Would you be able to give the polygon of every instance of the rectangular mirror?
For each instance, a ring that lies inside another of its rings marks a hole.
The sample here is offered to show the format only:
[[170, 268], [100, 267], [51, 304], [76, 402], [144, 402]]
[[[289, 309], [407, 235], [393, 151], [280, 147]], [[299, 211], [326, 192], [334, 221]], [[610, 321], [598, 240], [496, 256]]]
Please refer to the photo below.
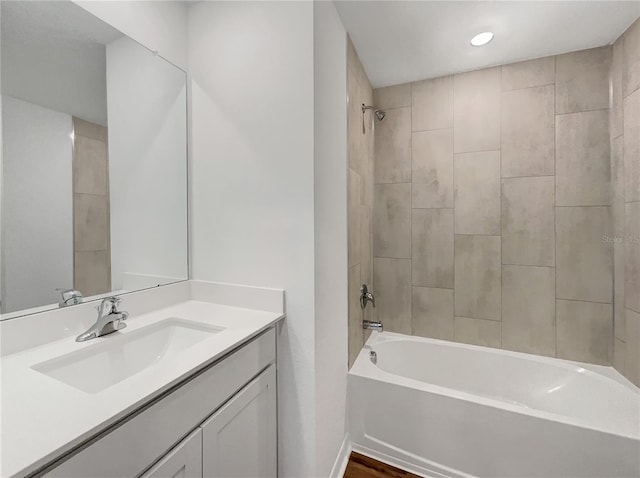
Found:
[[84, 301], [110, 294], [118, 294], [188, 279], [187, 202], [187, 132], [186, 73], [70, 1], [1, 1], [2, 182], [1, 309], [4, 319], [78, 302], [75, 291], [81, 293]]

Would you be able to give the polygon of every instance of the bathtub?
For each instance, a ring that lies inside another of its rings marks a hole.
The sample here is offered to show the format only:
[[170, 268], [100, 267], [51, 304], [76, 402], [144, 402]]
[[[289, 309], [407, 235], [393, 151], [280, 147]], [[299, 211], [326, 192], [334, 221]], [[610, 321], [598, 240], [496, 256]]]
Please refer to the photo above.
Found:
[[[640, 394], [637, 388], [612, 369], [526, 354], [450, 342], [374, 331], [348, 374], [348, 414], [349, 430], [354, 450], [421, 475], [430, 477], [581, 478], [640, 477]], [[377, 365], [370, 359], [371, 352], [376, 353]]]

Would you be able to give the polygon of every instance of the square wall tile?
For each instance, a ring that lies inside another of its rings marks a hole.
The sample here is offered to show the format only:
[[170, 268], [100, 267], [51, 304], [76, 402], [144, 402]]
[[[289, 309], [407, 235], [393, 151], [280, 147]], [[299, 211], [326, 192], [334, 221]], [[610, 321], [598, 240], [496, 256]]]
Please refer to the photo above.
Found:
[[410, 107], [412, 102], [411, 91], [411, 84], [409, 83], [379, 88], [373, 90], [373, 104], [378, 109], [389, 109], [401, 107]]
[[411, 84], [412, 94], [412, 127], [413, 131], [419, 131], [450, 128], [453, 126], [453, 76], [446, 76], [438, 78], [416, 82]]
[[88, 251], [86, 252], [75, 252], [74, 257], [74, 287], [82, 293], [85, 297], [107, 293], [111, 291], [110, 274], [110, 259], [108, 251]]
[[99, 196], [87, 194], [74, 194], [74, 248], [75, 252], [89, 251], [104, 251], [108, 249], [109, 241], [109, 223], [107, 199], [106, 196]]
[[625, 269], [627, 266], [627, 260], [625, 257], [624, 233], [615, 237], [613, 245], [614, 253], [614, 317], [614, 333], [615, 337], [621, 340], [625, 341], [625, 326], [624, 322], [625, 316]]
[[623, 152], [625, 184], [624, 189], [625, 202], [640, 201], [640, 88], [624, 99], [624, 127]]
[[624, 204], [625, 200], [624, 195], [625, 184], [623, 154], [623, 137], [621, 136], [611, 141], [611, 174], [612, 196], [612, 212], [614, 219], [614, 234], [621, 237], [624, 233]]
[[453, 295], [453, 290], [421, 287], [414, 286], [412, 290], [412, 322], [413, 334], [425, 337], [447, 340], [454, 340]]
[[626, 97], [640, 86], [640, 21], [636, 20], [632, 26], [626, 30], [623, 36], [624, 40], [623, 94]]
[[377, 320], [383, 322], [385, 331], [407, 334], [412, 334], [412, 312], [411, 259], [396, 259], [374, 258], [374, 293], [376, 297], [376, 307], [373, 312]]
[[555, 80], [555, 56], [551, 56], [542, 58], [505, 65], [502, 66], [502, 90], [505, 91], [553, 84]]
[[557, 357], [564, 359], [603, 365], [611, 364], [613, 339], [612, 330], [612, 309], [611, 304], [605, 304], [590, 302], [557, 300]]
[[104, 126], [83, 120], [73, 116], [74, 137], [82, 136], [87, 139], [92, 139], [106, 144], [108, 141], [108, 128]]
[[372, 240], [371, 217], [371, 210], [368, 206], [360, 205], [360, 240], [359, 261], [361, 268], [361, 278], [364, 283], [371, 284], [373, 279], [372, 264]]
[[625, 204], [625, 226], [624, 249], [626, 267], [625, 268], [625, 307], [640, 313], [640, 202], [634, 202]]
[[374, 167], [374, 132], [372, 131], [367, 133], [364, 144], [364, 155], [361, 159], [360, 166], [360, 178], [361, 182], [360, 189], [360, 203], [364, 205], [373, 206]]
[[362, 283], [360, 276], [360, 264], [349, 268], [348, 275], [348, 291], [349, 295], [348, 306], [349, 313], [348, 324], [348, 345], [349, 367], [353, 364], [364, 343], [364, 339], [362, 325], [362, 310], [360, 306], [359, 299], [360, 288]]
[[107, 148], [106, 142], [81, 136], [75, 136], [74, 142], [73, 165], [73, 189], [75, 193], [82, 193], [98, 195], [107, 195], [108, 191], [108, 171]]
[[361, 169], [361, 164], [366, 156], [366, 137], [372, 133], [368, 128], [364, 134], [362, 130], [362, 119], [360, 109], [360, 103], [358, 103], [358, 95], [359, 91], [355, 90], [353, 92], [350, 86], [349, 98], [350, 98], [347, 109], [348, 137], [347, 141], [348, 145], [348, 167], [359, 173]]
[[556, 114], [561, 114], [595, 110], [609, 108], [609, 70], [611, 59], [611, 46], [605, 46], [597, 48], [564, 54], [556, 56]]
[[350, 267], [360, 263], [361, 229], [361, 216], [360, 193], [360, 188], [361, 182], [360, 175], [350, 168], [348, 168], [348, 266]]
[[613, 366], [617, 371], [623, 375], [626, 375], [626, 368], [625, 364], [626, 358], [626, 344], [622, 341], [616, 338], [614, 341]]
[[452, 209], [413, 209], [412, 214], [412, 284], [421, 286], [452, 289], [454, 285], [454, 222]]
[[377, 257], [398, 258], [411, 258], [411, 183], [402, 184], [378, 184], [374, 186], [374, 191], [373, 248], [373, 255]]
[[357, 112], [352, 104], [349, 104], [347, 117], [348, 123], [348, 138], [347, 142], [348, 146], [348, 167], [355, 171], [359, 172], [361, 168], [360, 164], [365, 155], [364, 148], [364, 140], [358, 136], [364, 136], [362, 132], [362, 126]]
[[640, 386], [640, 314], [634, 311], [627, 309], [625, 318], [626, 330], [626, 343], [625, 372], [625, 376], [631, 380], [636, 386]]
[[503, 92], [502, 97], [502, 118], [501, 141], [502, 177], [554, 175], [555, 147], [554, 140], [555, 136], [554, 95], [554, 85], [550, 85]]
[[375, 151], [374, 156], [375, 160], [374, 175], [376, 183], [399, 183], [411, 181], [411, 109], [407, 107], [388, 110], [384, 121], [375, 124]]
[[608, 109], [556, 116], [556, 205], [561, 206], [599, 206], [611, 204], [610, 180], [610, 141], [608, 129], [609, 117]]
[[455, 235], [455, 315], [464, 317], [500, 320], [501, 316], [501, 287], [500, 236], [485, 236]]
[[412, 208], [453, 208], [454, 193], [453, 172], [453, 129], [442, 129], [429, 131], [415, 132], [412, 136]]
[[373, 103], [373, 95], [370, 83], [349, 36], [347, 46], [347, 69], [348, 113], [347, 117], [348, 123], [348, 166], [358, 173], [362, 172], [362, 164], [368, 153], [367, 148], [373, 134], [373, 119], [370, 114], [366, 118], [366, 133], [362, 132], [363, 122], [361, 107], [362, 103], [370, 105]]
[[612, 297], [613, 248], [611, 242], [606, 241], [606, 236], [611, 236], [610, 207], [556, 207], [556, 290], [558, 298], [588, 301], [611, 303]]
[[456, 316], [454, 319], [454, 341], [481, 346], [497, 348], [501, 348], [501, 324], [499, 321], [461, 317]]
[[612, 58], [610, 78], [611, 85], [610, 116], [610, 130], [611, 138], [616, 138], [623, 133], [623, 99], [622, 76], [624, 57], [624, 43], [623, 36], [616, 41], [612, 47]]
[[554, 177], [524, 177], [518, 178], [503, 179], [502, 184], [502, 264], [508, 264], [550, 266], [555, 266], [555, 218], [554, 195]]
[[501, 67], [495, 67], [454, 75], [454, 153], [500, 150], [501, 100]]
[[502, 271], [502, 346], [506, 349], [527, 353], [554, 357], [556, 353], [555, 294], [555, 269], [550, 267], [522, 266], [503, 266]]
[[477, 234], [500, 235], [501, 208], [500, 201], [500, 151], [489, 151], [487, 152], [471, 153], [455, 155], [454, 163], [455, 179], [455, 227], [456, 234]]

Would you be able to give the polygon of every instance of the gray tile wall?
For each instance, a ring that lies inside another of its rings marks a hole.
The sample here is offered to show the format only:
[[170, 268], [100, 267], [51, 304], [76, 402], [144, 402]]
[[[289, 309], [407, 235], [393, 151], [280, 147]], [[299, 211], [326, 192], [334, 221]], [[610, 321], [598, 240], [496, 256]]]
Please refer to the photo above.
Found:
[[610, 120], [612, 201], [614, 264], [614, 339], [613, 365], [633, 382], [640, 387], [640, 20], [638, 20], [614, 43], [610, 78], [611, 86], [611, 109]]
[[[612, 48], [604, 47], [374, 90], [375, 105], [386, 110], [388, 119], [376, 124], [373, 235], [373, 285], [378, 301], [375, 317], [383, 322], [386, 330], [608, 365], [613, 359], [613, 244], [604, 239], [613, 233], [609, 125], [609, 76]], [[624, 156], [625, 171], [637, 167], [640, 110], [630, 110], [640, 99], [636, 84], [614, 103], [627, 106], [616, 129], [634, 144], [618, 143], [618, 156]], [[626, 205], [618, 208], [625, 217], [627, 231], [638, 231], [638, 182], [620, 174], [618, 181], [626, 180]], [[637, 331], [638, 303], [627, 290], [627, 308], [617, 321]], [[640, 273], [637, 262], [625, 260], [627, 289], [638, 288]], [[626, 81], [640, 83], [637, 67], [627, 68]], [[634, 244], [626, 244], [625, 257], [638, 256]], [[630, 55], [618, 51], [619, 63]], [[621, 335], [616, 340], [629, 348]]]
[[74, 230], [74, 288], [80, 291], [85, 296], [103, 294], [111, 290], [109, 197], [107, 131], [106, 127], [85, 121], [74, 117], [73, 178]]
[[[350, 39], [347, 46], [348, 136], [348, 235], [349, 331], [349, 367], [353, 363], [366, 338], [362, 328], [362, 319], [373, 320], [371, 305], [363, 312], [359, 303], [359, 291], [362, 284], [373, 285], [373, 259], [372, 252], [374, 247], [384, 256], [393, 257], [397, 256], [410, 258], [411, 252], [410, 232], [411, 224], [409, 188], [397, 183], [402, 181], [409, 182], [411, 174], [410, 150], [411, 144], [410, 119], [410, 109], [395, 111], [386, 118], [396, 127], [378, 136], [376, 146], [384, 157], [386, 168], [377, 169], [379, 194], [382, 199], [378, 203], [378, 208], [373, 211], [374, 167], [373, 163], [374, 141], [374, 114], [369, 110], [364, 117], [365, 133], [363, 127], [362, 104], [372, 105], [374, 101], [372, 88]], [[377, 99], [381, 104], [387, 101], [400, 104], [410, 105], [410, 88], [387, 91], [379, 90]], [[378, 237], [377, 243], [373, 244], [372, 225], [374, 213], [378, 223], [385, 224], [386, 235]], [[402, 268], [394, 268], [392, 263], [390, 269], [385, 269], [388, 277], [393, 278], [402, 273]], [[385, 300], [385, 306], [389, 307], [391, 298], [399, 294], [394, 288], [389, 300]], [[404, 272], [410, 287], [410, 263]], [[403, 236], [402, 230], [408, 231]]]

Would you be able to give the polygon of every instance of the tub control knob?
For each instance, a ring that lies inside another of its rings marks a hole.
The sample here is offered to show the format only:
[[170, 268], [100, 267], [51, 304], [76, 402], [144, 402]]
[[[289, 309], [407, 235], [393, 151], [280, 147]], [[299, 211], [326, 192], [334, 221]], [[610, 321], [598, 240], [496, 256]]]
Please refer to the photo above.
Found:
[[366, 284], [362, 284], [360, 291], [360, 300], [361, 308], [364, 310], [368, 302], [371, 302], [373, 307], [375, 307], [375, 298], [372, 292], [369, 291], [367, 286]]

